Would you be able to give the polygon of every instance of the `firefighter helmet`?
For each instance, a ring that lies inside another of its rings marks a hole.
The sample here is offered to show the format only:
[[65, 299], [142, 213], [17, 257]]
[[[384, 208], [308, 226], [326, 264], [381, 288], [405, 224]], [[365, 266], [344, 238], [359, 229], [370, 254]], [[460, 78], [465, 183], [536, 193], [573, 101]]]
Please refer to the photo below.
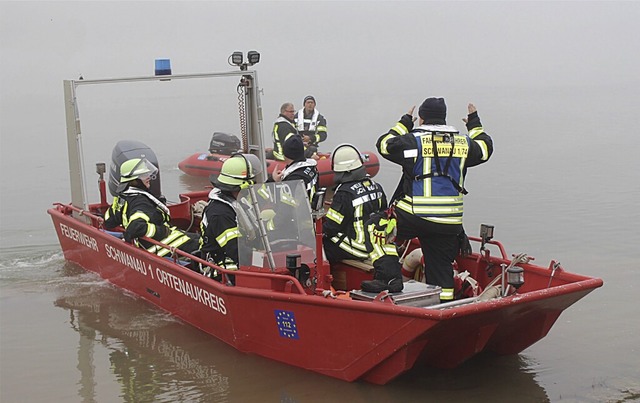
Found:
[[363, 165], [363, 160], [362, 156], [355, 146], [345, 143], [336, 147], [333, 152], [331, 157], [332, 161], [331, 165], [333, 172], [349, 172], [364, 166]]
[[211, 182], [217, 187], [223, 190], [229, 190], [233, 191], [246, 188], [257, 181], [261, 171], [260, 162], [257, 157], [251, 154], [242, 154], [238, 153], [233, 155], [224, 162], [221, 168], [219, 175], [210, 177]]
[[147, 176], [151, 177], [151, 179], [155, 179], [155, 175], [157, 174], [158, 170], [153, 164], [143, 157], [144, 158], [136, 158], [125, 161], [120, 168], [120, 184], [138, 179], [143, 179]]

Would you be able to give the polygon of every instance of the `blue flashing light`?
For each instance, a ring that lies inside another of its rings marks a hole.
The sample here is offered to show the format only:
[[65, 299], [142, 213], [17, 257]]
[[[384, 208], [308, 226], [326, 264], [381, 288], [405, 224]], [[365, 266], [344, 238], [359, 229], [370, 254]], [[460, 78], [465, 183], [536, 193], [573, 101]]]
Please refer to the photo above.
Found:
[[172, 74], [171, 70], [171, 66], [170, 59], [156, 59], [155, 62], [155, 74], [156, 76], [165, 75], [170, 75]]

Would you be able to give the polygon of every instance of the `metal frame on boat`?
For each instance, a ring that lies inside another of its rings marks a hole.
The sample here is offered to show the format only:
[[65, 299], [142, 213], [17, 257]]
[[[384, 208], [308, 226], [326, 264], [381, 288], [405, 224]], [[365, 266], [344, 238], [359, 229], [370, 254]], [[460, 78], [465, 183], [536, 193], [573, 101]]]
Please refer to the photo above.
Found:
[[[415, 283], [423, 297], [403, 303], [408, 295], [381, 293], [368, 299], [350, 291], [362, 280], [372, 278], [372, 271], [345, 262], [329, 268], [322, 256], [321, 211], [314, 211], [316, 259], [310, 262], [308, 276], [301, 276], [289, 266], [263, 267], [258, 264], [245, 265], [238, 271], [228, 272], [194, 256], [175, 249], [171, 259], [163, 258], [124, 242], [103, 230], [101, 214], [108, 208], [103, 178], [100, 173], [101, 201], [93, 204], [88, 203], [84, 186], [80, 121], [75, 90], [78, 85], [161, 80], [237, 77], [246, 82], [248, 132], [246, 150], [264, 160], [261, 111], [256, 72], [243, 70], [231, 72], [73, 81], [64, 81], [72, 203], [56, 203], [49, 210], [65, 258], [98, 275], [115, 285], [131, 292], [241, 351], [255, 354], [347, 381], [361, 380], [383, 385], [413, 367], [418, 361], [439, 367], [453, 368], [483, 350], [507, 355], [518, 353], [546, 335], [562, 311], [602, 284], [602, 280], [567, 272], [553, 260], [548, 267], [536, 266], [519, 254], [511, 260], [499, 242], [483, 237], [470, 239], [483, 247], [469, 256], [456, 258], [459, 269], [468, 271], [483, 287], [504, 279], [506, 267], [519, 266], [526, 281], [518, 289], [502, 290], [494, 299], [470, 298], [450, 304], [438, 304], [428, 297], [427, 284]], [[180, 202], [169, 206], [173, 223], [184, 229], [194, 221], [194, 204], [207, 198], [208, 191], [180, 194]], [[235, 276], [235, 286], [225, 281], [219, 282], [180, 265], [184, 258]], [[309, 203], [304, 196], [298, 203]], [[343, 289], [331, 287], [340, 283]], [[490, 248], [499, 252], [492, 256]]]

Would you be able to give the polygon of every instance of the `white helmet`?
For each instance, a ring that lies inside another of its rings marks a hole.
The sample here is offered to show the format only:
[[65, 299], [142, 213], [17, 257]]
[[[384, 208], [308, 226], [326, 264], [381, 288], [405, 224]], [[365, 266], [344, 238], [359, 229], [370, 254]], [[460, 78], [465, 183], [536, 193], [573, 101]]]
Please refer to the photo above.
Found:
[[331, 156], [331, 167], [334, 172], [350, 172], [363, 166], [363, 160], [362, 156], [355, 146], [346, 143], [340, 145], [335, 148]]

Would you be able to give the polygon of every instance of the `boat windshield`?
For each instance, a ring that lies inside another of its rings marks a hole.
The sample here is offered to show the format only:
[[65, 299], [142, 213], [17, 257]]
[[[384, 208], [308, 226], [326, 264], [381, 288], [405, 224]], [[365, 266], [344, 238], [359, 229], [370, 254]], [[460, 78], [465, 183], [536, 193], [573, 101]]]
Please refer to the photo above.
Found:
[[[237, 199], [238, 225], [241, 235], [239, 242], [239, 262], [241, 266], [249, 266], [269, 268], [268, 252], [265, 247], [265, 241], [269, 244], [276, 267], [286, 267], [286, 254], [300, 254], [302, 263], [313, 264], [315, 257], [315, 239], [314, 228], [308, 196], [302, 180], [275, 182], [254, 185], [241, 191]], [[258, 216], [263, 221], [263, 226], [258, 225]]]

